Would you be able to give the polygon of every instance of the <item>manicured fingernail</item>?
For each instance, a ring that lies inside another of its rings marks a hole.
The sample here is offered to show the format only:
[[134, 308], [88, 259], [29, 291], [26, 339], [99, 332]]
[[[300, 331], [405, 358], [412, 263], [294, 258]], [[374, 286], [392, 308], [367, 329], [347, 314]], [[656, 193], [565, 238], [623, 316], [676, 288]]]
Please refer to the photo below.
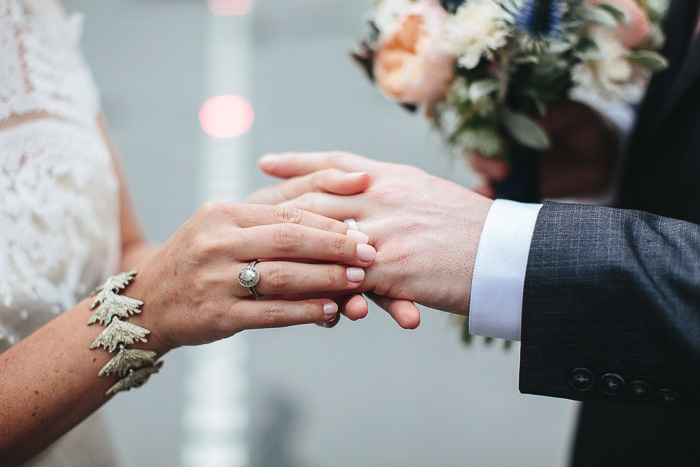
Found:
[[331, 317], [335, 316], [338, 311], [338, 305], [334, 302], [330, 302], [323, 305], [323, 311], [326, 316], [330, 318]]
[[351, 172], [353, 173], [348, 173], [344, 174], [344, 177], [347, 178], [358, 178], [368, 174], [365, 172]]
[[358, 259], [365, 261], [373, 261], [376, 256], [376, 250], [372, 246], [365, 244], [358, 244], [356, 250]]
[[351, 229], [349, 229], [346, 233], [346, 235], [362, 243], [368, 243], [369, 239], [369, 237], [365, 234], [359, 231]]
[[356, 268], [352, 267], [354, 268], [348, 268], [346, 271], [347, 278], [352, 282], [362, 282], [365, 276], [365, 272], [364, 269], [360, 268]]
[[273, 164], [279, 161], [281, 157], [279, 155], [275, 154], [268, 154], [261, 157], [260, 162], [260, 163], [267, 164]]

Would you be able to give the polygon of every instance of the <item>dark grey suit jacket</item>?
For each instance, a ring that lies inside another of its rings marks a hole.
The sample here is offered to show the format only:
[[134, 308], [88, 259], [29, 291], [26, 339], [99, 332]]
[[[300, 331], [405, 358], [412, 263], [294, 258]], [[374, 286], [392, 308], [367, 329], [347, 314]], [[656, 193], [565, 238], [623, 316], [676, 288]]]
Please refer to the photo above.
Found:
[[575, 465], [700, 465], [700, 311], [700, 40], [689, 48], [698, 10], [698, 1], [675, 0], [669, 13], [667, 53], [672, 66], [653, 80], [640, 112], [631, 142], [620, 197], [620, 209], [547, 203], [540, 212], [531, 246], [525, 282], [523, 307], [520, 388], [525, 393], [589, 401], [584, 406], [574, 460]]

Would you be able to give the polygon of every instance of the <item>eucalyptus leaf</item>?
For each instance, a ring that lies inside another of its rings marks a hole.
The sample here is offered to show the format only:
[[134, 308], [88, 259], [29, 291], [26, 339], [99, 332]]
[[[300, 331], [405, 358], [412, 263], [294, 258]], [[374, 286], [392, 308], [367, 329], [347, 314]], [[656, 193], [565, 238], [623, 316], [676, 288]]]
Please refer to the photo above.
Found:
[[665, 70], [668, 66], [668, 60], [658, 53], [646, 50], [639, 50], [641, 51], [636, 51], [628, 55], [628, 59], [636, 63], [642, 67], [653, 72], [657, 72]]
[[596, 7], [586, 9], [584, 14], [584, 18], [589, 21], [595, 22], [613, 28], [617, 26], [618, 22], [616, 18], [612, 13], [605, 9]]
[[482, 98], [498, 90], [498, 84], [497, 80], [493, 79], [483, 79], [485, 80], [474, 81], [469, 87], [469, 99], [473, 102], [477, 102]]
[[605, 2], [598, 5], [597, 8], [602, 9], [606, 11], [612, 15], [618, 23], [627, 26], [630, 22], [631, 18], [628, 12], [610, 3]]
[[529, 117], [520, 113], [514, 113], [504, 116], [502, 122], [507, 132], [519, 143], [526, 147], [541, 151], [550, 148], [550, 139], [537, 123]]

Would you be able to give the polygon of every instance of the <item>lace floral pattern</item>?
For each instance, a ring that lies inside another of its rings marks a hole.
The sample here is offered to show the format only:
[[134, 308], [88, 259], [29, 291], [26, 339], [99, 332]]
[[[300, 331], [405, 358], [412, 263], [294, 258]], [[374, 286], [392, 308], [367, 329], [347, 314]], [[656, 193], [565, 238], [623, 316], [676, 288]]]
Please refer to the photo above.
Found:
[[[80, 17], [66, 15], [55, 0], [0, 0], [0, 352], [5, 350], [63, 311], [71, 307], [105, 277], [117, 269], [120, 254], [118, 185], [107, 148], [96, 125], [98, 93], [77, 44], [80, 36]], [[28, 121], [12, 126], [2, 123], [15, 116], [29, 117]]]
[[82, 29], [82, 16], [76, 14], [67, 16], [55, 0], [0, 0], [0, 123], [13, 115], [21, 115], [34, 112], [42, 112], [87, 126], [92, 126], [98, 105], [98, 94], [89, 70], [85, 63], [78, 45]]

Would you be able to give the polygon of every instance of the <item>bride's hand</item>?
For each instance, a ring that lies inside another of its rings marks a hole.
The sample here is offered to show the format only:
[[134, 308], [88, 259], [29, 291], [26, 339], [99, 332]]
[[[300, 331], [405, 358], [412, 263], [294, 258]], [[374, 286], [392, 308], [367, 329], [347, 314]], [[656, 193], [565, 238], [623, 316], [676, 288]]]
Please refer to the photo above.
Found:
[[[371, 264], [376, 253], [373, 247], [366, 244], [366, 237], [349, 231], [344, 223], [292, 208], [226, 203], [208, 203], [178, 230], [157, 252], [138, 267], [139, 274], [124, 293], [144, 301], [143, 313], [131, 318], [152, 331], [151, 337], [165, 350], [184, 345], [196, 345], [224, 338], [246, 329], [287, 326], [298, 324], [331, 321], [336, 317], [338, 306], [333, 300], [326, 298], [291, 301], [282, 300], [282, 295], [311, 293], [317, 296], [332, 296], [333, 292], [342, 291], [346, 294], [358, 288], [364, 277], [364, 268]], [[247, 289], [238, 283], [239, 272], [252, 261], [262, 260], [254, 267], [260, 271], [260, 280], [255, 290], [265, 297], [256, 301]]]
[[[367, 270], [367, 276], [360, 290], [371, 290], [381, 296], [415, 301], [428, 306], [461, 314], [468, 314], [472, 273], [479, 238], [491, 201], [458, 185], [432, 176], [417, 168], [404, 165], [384, 163], [346, 153], [333, 152], [329, 153], [291, 153], [266, 156], [260, 160], [260, 168], [270, 175], [289, 179], [278, 186], [260, 190], [248, 199], [260, 203], [279, 203], [283, 206], [294, 207], [337, 219], [354, 218], [362, 232], [368, 234], [377, 250], [377, 257], [374, 265]], [[373, 180], [371, 187], [362, 193], [352, 196], [338, 196], [326, 193], [309, 192], [304, 180], [318, 171], [332, 168], [352, 172], [363, 171], [369, 173]]]

